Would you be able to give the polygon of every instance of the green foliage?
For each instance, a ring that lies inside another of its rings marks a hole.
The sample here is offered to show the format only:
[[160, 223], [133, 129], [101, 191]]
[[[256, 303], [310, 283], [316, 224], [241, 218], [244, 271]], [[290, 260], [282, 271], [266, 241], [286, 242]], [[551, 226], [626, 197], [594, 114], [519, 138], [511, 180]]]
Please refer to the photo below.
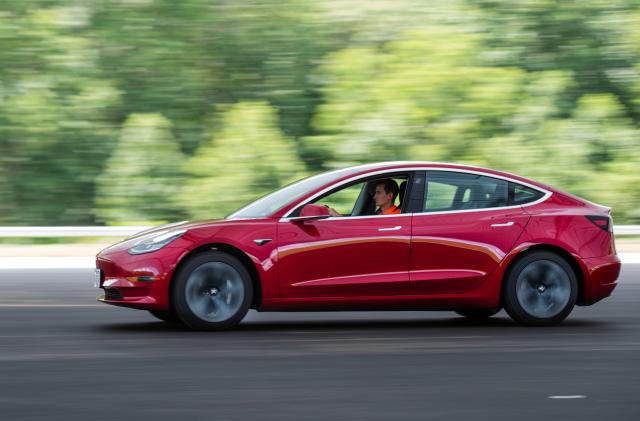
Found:
[[322, 90], [327, 101], [319, 107], [314, 123], [321, 136], [305, 138], [307, 146], [323, 153], [330, 166], [379, 160], [418, 158], [426, 152], [441, 152], [435, 157], [424, 156], [425, 159], [445, 159], [454, 160], [469, 156], [469, 149], [481, 146], [481, 140], [489, 134], [502, 130], [505, 119], [512, 115], [518, 103], [518, 96], [525, 74], [520, 69], [482, 65], [479, 55], [480, 36], [434, 26], [428, 30], [414, 31], [400, 34], [400, 39], [384, 44], [378, 48], [356, 48], [343, 50], [329, 57], [323, 70], [327, 77]]
[[278, 126], [276, 111], [265, 102], [240, 102], [227, 110], [221, 118], [221, 130], [215, 134], [210, 142], [200, 147], [186, 163], [184, 170], [189, 175], [189, 179], [177, 197], [177, 202], [186, 209], [193, 218], [205, 218], [222, 217], [283, 185], [303, 177], [304, 166], [298, 157], [292, 140], [284, 136]]
[[178, 193], [182, 179], [181, 174], [181, 164], [183, 157], [171, 132], [170, 122], [159, 114], [133, 114], [127, 120], [122, 129], [118, 145], [108, 161], [104, 171], [97, 180], [96, 214], [99, 220], [111, 223], [130, 224], [140, 224], [170, 220], [180, 216], [179, 208], [171, 203], [171, 198]]
[[189, 0], [106, 0], [98, 2], [71, 0], [4, 0], [0, 6], [0, 224], [19, 225], [111, 224], [221, 216], [303, 174], [355, 163], [400, 159], [465, 162], [503, 169], [535, 178], [612, 207], [616, 222], [640, 223], [640, 131], [640, 4], [633, 0], [432, 0], [363, 1], [251, 0], [240, 2]]

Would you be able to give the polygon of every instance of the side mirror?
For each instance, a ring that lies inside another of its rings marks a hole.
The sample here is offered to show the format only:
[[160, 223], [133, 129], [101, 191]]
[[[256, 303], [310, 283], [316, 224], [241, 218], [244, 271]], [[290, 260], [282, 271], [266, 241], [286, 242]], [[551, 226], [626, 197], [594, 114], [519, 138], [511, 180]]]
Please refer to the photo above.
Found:
[[324, 219], [330, 217], [329, 208], [323, 205], [310, 204], [306, 204], [301, 210], [299, 216], [290, 218], [291, 221], [296, 222], [302, 222], [310, 220]]

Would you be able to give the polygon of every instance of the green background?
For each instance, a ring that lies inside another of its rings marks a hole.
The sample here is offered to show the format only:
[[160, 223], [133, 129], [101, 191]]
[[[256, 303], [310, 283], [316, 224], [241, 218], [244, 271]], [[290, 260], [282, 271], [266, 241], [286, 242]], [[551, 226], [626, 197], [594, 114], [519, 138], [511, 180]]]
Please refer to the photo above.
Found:
[[382, 160], [420, 160], [468, 163], [509, 171], [541, 181], [613, 208], [615, 223], [640, 223], [640, 2], [631, 0], [415, 1], [241, 1], [162, 0], [42, 1], [4, 0], [0, 5], [0, 225], [74, 225], [154, 223], [192, 218], [220, 217], [287, 182], [327, 169]]

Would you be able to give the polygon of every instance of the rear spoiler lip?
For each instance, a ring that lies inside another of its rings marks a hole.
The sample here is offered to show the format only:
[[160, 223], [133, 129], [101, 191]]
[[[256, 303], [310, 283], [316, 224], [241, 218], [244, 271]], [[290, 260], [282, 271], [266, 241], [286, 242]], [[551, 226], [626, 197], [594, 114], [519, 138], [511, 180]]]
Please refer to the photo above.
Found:
[[608, 206], [593, 202], [584, 198], [568, 192], [560, 190], [555, 190], [555, 193], [562, 195], [569, 199], [577, 202], [583, 204], [587, 208], [591, 208], [588, 213], [600, 213], [604, 215], [611, 215], [612, 208]]
[[603, 205], [581, 198], [579, 199], [586, 204], [588, 206], [594, 208], [594, 210], [598, 211], [604, 214], [609, 215], [611, 214], [612, 208], [607, 206]]

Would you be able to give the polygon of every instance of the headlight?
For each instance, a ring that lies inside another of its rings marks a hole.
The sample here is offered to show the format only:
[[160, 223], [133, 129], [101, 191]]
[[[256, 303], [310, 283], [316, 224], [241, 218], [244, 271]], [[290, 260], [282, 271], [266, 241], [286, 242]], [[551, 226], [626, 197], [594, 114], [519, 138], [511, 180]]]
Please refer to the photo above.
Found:
[[175, 231], [171, 230], [157, 233], [152, 237], [143, 239], [128, 250], [128, 253], [134, 255], [152, 252], [160, 249], [181, 236], [187, 231], [185, 230], [181, 230]]

